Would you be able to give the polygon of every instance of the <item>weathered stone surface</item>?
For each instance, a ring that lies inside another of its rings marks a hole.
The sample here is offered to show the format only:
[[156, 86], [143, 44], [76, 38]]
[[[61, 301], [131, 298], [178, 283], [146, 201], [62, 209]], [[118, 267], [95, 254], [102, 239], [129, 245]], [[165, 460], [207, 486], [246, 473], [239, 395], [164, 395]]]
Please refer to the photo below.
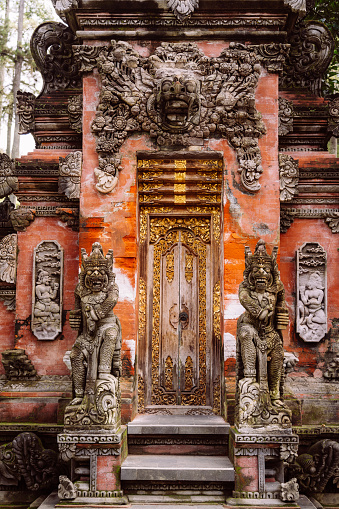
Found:
[[65, 411], [65, 426], [87, 428], [98, 426], [109, 426], [114, 430], [120, 427], [120, 411], [121, 399], [119, 381], [121, 373], [121, 361], [120, 357], [121, 343], [121, 328], [119, 320], [113, 313], [113, 309], [117, 302], [119, 291], [113, 271], [113, 251], [109, 250], [105, 257], [100, 243], [93, 243], [91, 255], [87, 255], [83, 248], [82, 253], [82, 264], [79, 282], [75, 291], [76, 309], [70, 312], [70, 323], [72, 328], [79, 331], [78, 336], [70, 354], [71, 361], [74, 398]]

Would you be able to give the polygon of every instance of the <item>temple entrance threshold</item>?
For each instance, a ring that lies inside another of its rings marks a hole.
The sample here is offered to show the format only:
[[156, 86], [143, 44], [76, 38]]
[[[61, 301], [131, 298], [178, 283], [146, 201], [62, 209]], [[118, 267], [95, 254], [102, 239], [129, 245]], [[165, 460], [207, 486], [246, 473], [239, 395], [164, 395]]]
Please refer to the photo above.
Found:
[[228, 442], [229, 426], [221, 416], [211, 415], [178, 415], [144, 414], [138, 416], [128, 424], [128, 445], [129, 453], [121, 468], [121, 478], [123, 489], [128, 496], [130, 502], [145, 502], [149, 501], [166, 502], [177, 500], [184, 502], [224, 502], [227, 495], [232, 492], [234, 484], [234, 469], [228, 457]]

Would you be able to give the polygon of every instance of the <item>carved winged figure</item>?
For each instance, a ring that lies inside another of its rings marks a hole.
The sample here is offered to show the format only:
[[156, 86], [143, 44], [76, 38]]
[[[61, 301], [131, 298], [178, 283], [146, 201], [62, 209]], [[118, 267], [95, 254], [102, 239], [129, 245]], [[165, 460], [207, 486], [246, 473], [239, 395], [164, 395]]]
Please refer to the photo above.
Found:
[[291, 427], [290, 413], [284, 405], [282, 391], [284, 351], [281, 330], [288, 327], [288, 313], [285, 301], [285, 294], [283, 285], [281, 281], [276, 260], [277, 248], [273, 249], [272, 255], [268, 254], [263, 240], [259, 240], [253, 255], [248, 247], [245, 248], [245, 264], [244, 279], [239, 288], [239, 299], [246, 311], [238, 318], [237, 331], [237, 370], [236, 419], [238, 427], [261, 427], [271, 425], [275, 425], [279, 427]]
[[120, 369], [121, 329], [120, 322], [112, 311], [117, 302], [119, 292], [113, 271], [113, 251], [109, 250], [105, 257], [100, 243], [93, 243], [91, 255], [87, 255], [85, 249], [82, 249], [82, 266], [78, 284], [75, 291], [75, 310], [70, 312], [70, 321], [71, 327], [79, 331], [70, 356], [72, 368], [72, 375], [74, 398], [65, 411], [65, 424], [69, 426], [77, 426], [86, 427], [96, 425], [118, 426], [120, 421], [119, 406], [120, 402], [119, 383]]

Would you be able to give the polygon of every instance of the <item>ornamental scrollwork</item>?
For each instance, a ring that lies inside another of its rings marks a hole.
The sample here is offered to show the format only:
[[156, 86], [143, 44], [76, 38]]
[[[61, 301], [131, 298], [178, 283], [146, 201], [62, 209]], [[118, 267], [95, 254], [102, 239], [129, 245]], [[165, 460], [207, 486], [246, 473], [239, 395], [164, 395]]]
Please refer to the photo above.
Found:
[[40, 71], [44, 80], [43, 93], [48, 93], [58, 90], [63, 90], [68, 87], [77, 88], [81, 85], [81, 78], [79, 74], [79, 65], [74, 57], [72, 45], [79, 42], [72, 32], [70, 28], [62, 23], [52, 22], [45, 22], [38, 26], [31, 39], [31, 52], [36, 64]]
[[247, 191], [254, 193], [260, 189], [259, 178], [263, 171], [258, 141], [267, 131], [255, 104], [255, 92], [262, 66], [275, 73], [281, 69], [286, 56], [286, 46], [282, 44], [247, 46], [234, 42], [217, 57], [206, 57], [194, 43], [162, 43], [150, 57], [143, 57], [127, 43], [122, 41], [112, 41], [110, 47], [75, 47], [74, 51], [81, 63], [81, 70], [88, 71], [98, 68], [103, 83], [95, 119], [91, 126], [96, 139], [96, 148], [99, 155], [99, 165], [95, 172], [98, 192], [110, 192], [117, 184], [121, 161], [119, 151], [126, 138], [135, 131], [147, 132], [160, 148], [195, 145], [212, 136], [226, 138], [237, 155], [241, 185]]
[[334, 47], [333, 37], [328, 29], [324, 24], [314, 21], [300, 21], [295, 27], [289, 39], [291, 46], [281, 79], [281, 88], [307, 88], [316, 95], [321, 96], [321, 84], [323, 75], [330, 63], [333, 55]]
[[14, 381], [31, 380], [35, 380], [38, 378], [36, 369], [26, 354], [24, 349], [9, 349], [2, 352], [2, 363], [5, 371], [6, 379]]
[[283, 202], [291, 201], [296, 194], [298, 194], [299, 173], [299, 169], [298, 160], [293, 159], [290, 155], [282, 153], [279, 156], [279, 165], [280, 187], [280, 201]]

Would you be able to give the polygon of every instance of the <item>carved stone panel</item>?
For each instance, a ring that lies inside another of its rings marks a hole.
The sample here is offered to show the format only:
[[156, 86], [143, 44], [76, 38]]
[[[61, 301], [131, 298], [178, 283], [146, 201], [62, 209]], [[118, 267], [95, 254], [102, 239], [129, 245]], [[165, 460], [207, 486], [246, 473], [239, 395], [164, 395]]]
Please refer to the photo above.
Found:
[[296, 331], [305, 342], [319, 342], [325, 335], [327, 331], [327, 257], [326, 252], [321, 245], [315, 242], [310, 242], [302, 245], [297, 251], [297, 256], [296, 260], [297, 266], [297, 288]]
[[56, 241], [42, 241], [34, 250], [33, 273], [32, 302], [32, 321], [31, 326], [33, 334], [40, 340], [54, 340], [62, 330], [62, 299], [63, 277], [63, 250]]
[[0, 280], [9, 283], [15, 283], [16, 279], [17, 251], [17, 234], [10, 234], [3, 238], [0, 243]]

